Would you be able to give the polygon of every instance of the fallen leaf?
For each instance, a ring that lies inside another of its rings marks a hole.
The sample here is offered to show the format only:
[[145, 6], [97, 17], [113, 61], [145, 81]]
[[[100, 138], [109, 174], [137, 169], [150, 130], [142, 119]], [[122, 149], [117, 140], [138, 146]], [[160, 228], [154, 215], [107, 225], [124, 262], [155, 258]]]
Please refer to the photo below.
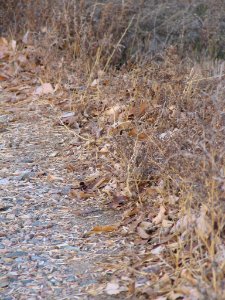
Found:
[[10, 42], [12, 50], [15, 51], [16, 51], [17, 44], [16, 40], [11, 40], [11, 44]]
[[114, 106], [109, 109], [105, 111], [105, 115], [110, 116], [115, 115], [121, 110], [121, 106], [120, 105], [116, 105]]
[[52, 182], [57, 180], [58, 181], [62, 181], [63, 179], [54, 175], [50, 174], [48, 174], [47, 179], [47, 181]]
[[96, 182], [92, 188], [93, 190], [97, 189], [103, 185], [104, 184], [109, 182], [109, 178], [103, 177], [105, 178], [102, 178]]
[[196, 223], [196, 232], [203, 240], [208, 239], [209, 235], [212, 233], [213, 229], [210, 221], [208, 216], [207, 215], [208, 208], [204, 205], [202, 205], [200, 212], [200, 216], [197, 218]]
[[148, 231], [152, 226], [153, 224], [152, 223], [143, 221], [144, 222], [141, 222], [137, 228], [137, 231], [139, 235], [142, 239], [149, 239], [150, 237], [149, 233], [148, 235]]
[[116, 208], [120, 207], [126, 203], [129, 199], [130, 198], [124, 195], [113, 195], [112, 199], [110, 203], [110, 205], [112, 208]]
[[4, 46], [8, 46], [8, 40], [7, 42], [6, 38], [2, 37], [0, 37], [0, 48]]
[[165, 246], [163, 245], [161, 245], [151, 250], [151, 254], [155, 255], [159, 255], [160, 254], [165, 250]]
[[8, 277], [1, 277], [0, 280], [0, 288], [2, 288], [7, 287], [10, 283], [10, 281]]
[[92, 285], [87, 291], [89, 295], [94, 296], [98, 296], [96, 295], [102, 294], [105, 289], [105, 285]]
[[190, 271], [186, 269], [185, 269], [181, 271], [181, 278], [183, 278], [187, 280], [193, 285], [197, 285], [198, 282], [197, 281], [192, 275]]
[[4, 81], [8, 79], [5, 75], [1, 75], [0, 73], [0, 81]]
[[149, 239], [150, 238], [149, 234], [147, 234], [145, 230], [143, 228], [139, 227], [138, 226], [137, 231], [139, 235], [142, 239]]
[[34, 92], [35, 95], [39, 95], [39, 96], [47, 94], [53, 94], [54, 92], [54, 90], [51, 84], [49, 83], [43, 83], [42, 85], [37, 87]]
[[92, 83], [91, 82], [91, 87], [94, 87], [99, 84], [99, 79], [94, 79]]
[[77, 119], [74, 112], [67, 112], [63, 113], [60, 117], [60, 120], [55, 124], [60, 125], [66, 125], [72, 128], [79, 128], [79, 124], [77, 123]]
[[128, 289], [127, 287], [120, 286], [118, 282], [115, 281], [113, 282], [114, 281], [107, 283], [105, 290], [106, 294], [111, 295], [117, 295], [122, 292], [125, 291], [129, 290]]
[[174, 222], [169, 220], [163, 219], [162, 222], [162, 227], [164, 228], [168, 228], [172, 227], [173, 223]]
[[112, 281], [111, 283], [107, 283], [107, 285], [105, 290], [108, 295], [116, 295], [120, 293], [120, 287], [118, 283], [114, 282], [114, 284]]
[[70, 198], [77, 198], [78, 200], [82, 200], [89, 199], [89, 198], [94, 196], [95, 194], [91, 192], [80, 191], [73, 189], [72, 189], [69, 194]]
[[118, 226], [116, 225], [106, 225], [102, 226], [97, 226], [93, 227], [91, 231], [89, 232], [91, 233], [95, 233], [108, 232], [112, 232], [118, 229]]
[[196, 217], [193, 215], [186, 215], [182, 217], [181, 217], [173, 227], [172, 230], [172, 232], [177, 233], [184, 232], [194, 224], [196, 220]]
[[141, 117], [145, 114], [149, 107], [149, 103], [147, 102], [141, 102], [139, 106], [135, 106], [130, 109], [128, 113], [128, 118]]
[[166, 210], [164, 206], [162, 204], [160, 207], [160, 210], [158, 214], [155, 218], [153, 218], [152, 222], [157, 225], [157, 224], [161, 223], [164, 218], [165, 218], [165, 214]]
[[22, 41], [24, 44], [28, 44], [30, 31], [28, 30], [24, 35], [22, 39]]

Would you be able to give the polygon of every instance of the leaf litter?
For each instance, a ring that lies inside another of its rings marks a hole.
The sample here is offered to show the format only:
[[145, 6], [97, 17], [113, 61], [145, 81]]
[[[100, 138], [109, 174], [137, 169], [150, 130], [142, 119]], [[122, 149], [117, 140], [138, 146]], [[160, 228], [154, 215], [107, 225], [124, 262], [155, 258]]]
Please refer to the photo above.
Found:
[[[177, 151], [177, 146], [185, 134], [187, 120], [193, 120], [192, 112], [181, 112], [174, 102], [168, 107], [161, 101], [166, 97], [173, 97], [183, 89], [187, 94], [187, 69], [182, 70], [178, 81], [175, 67], [171, 63], [176, 55], [169, 52], [161, 71], [154, 65], [144, 70], [134, 69], [132, 74], [110, 74], [103, 72], [89, 84], [78, 76], [76, 85], [58, 85], [52, 77], [40, 82], [36, 75], [44, 76], [44, 70], [35, 56], [40, 54], [30, 45], [20, 51], [15, 41], [8, 42], [5, 38], [0, 38], [0, 56], [2, 60], [0, 78], [3, 95], [1, 99], [1, 116], [12, 116], [12, 122], [2, 118], [7, 131], [1, 132], [1, 164], [0, 182], [2, 182], [0, 219], [2, 228], [0, 239], [0, 260], [3, 270], [0, 280], [0, 294], [2, 299], [9, 296], [24, 300], [39, 294], [40, 298], [69, 299], [109, 299], [114, 296], [118, 299], [129, 297], [136, 299], [203, 299], [203, 293], [207, 297], [219, 297], [223, 294], [224, 262], [223, 218], [218, 213], [219, 206], [212, 204], [212, 194], [207, 205], [212, 205], [212, 211], [204, 204], [194, 206], [198, 193], [205, 197], [210, 194], [209, 190], [205, 193], [187, 183], [188, 188], [182, 195], [181, 188], [187, 178], [174, 173], [175, 163], [191, 165], [187, 152]], [[197, 148], [205, 160], [206, 149], [199, 144]], [[184, 148], [192, 147], [187, 139]], [[195, 182], [201, 183], [201, 178], [194, 178]], [[212, 266], [221, 263], [217, 270]], [[145, 72], [149, 77], [142, 77]], [[207, 188], [212, 183], [206, 182]]]

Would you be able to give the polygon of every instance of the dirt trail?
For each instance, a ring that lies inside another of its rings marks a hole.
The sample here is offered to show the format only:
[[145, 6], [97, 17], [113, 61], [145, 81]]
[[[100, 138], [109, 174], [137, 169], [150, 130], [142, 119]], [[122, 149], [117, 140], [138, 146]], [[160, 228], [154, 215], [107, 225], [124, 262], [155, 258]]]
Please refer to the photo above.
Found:
[[[13, 93], [2, 91], [0, 97], [0, 207], [0, 221], [1, 225], [0, 238], [0, 266], [1, 270], [0, 285], [0, 296], [1, 300], [26, 299], [101, 299], [101, 296], [92, 296], [87, 292], [91, 287], [95, 290], [99, 281], [103, 282], [111, 275], [106, 272], [102, 272], [101, 265], [106, 259], [115, 260], [118, 249], [122, 249], [119, 237], [112, 233], [97, 235], [86, 235], [94, 225], [113, 224], [119, 221], [120, 217], [105, 204], [95, 199], [89, 200], [80, 200], [76, 197], [70, 197], [71, 191], [90, 171], [81, 145], [75, 143], [73, 133], [60, 126], [55, 126], [55, 111], [46, 101], [34, 101], [30, 98], [17, 102], [13, 102]], [[74, 167], [74, 171], [69, 173], [66, 167], [69, 163]], [[110, 296], [104, 295], [102, 299], [111, 299]]]

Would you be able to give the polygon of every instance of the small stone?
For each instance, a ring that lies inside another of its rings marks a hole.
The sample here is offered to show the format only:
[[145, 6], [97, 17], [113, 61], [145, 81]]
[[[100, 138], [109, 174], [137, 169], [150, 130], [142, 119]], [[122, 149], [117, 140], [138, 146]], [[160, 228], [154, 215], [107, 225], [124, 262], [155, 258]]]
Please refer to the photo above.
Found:
[[20, 257], [19, 257], [15, 259], [15, 262], [19, 263], [23, 263], [24, 262], [24, 258]]
[[66, 281], [69, 282], [73, 282], [77, 281], [77, 278], [75, 276], [71, 275], [72, 276], [67, 277]]
[[6, 178], [2, 178], [4, 179], [0, 179], [0, 185], [8, 185], [9, 184], [9, 180]]
[[31, 279], [24, 279], [26, 280], [22, 280], [22, 282], [25, 286], [26, 285], [33, 283], [33, 280]]
[[0, 279], [0, 288], [3, 288], [8, 286], [10, 282], [8, 277], [3, 277], [1, 278]]
[[7, 123], [9, 120], [9, 116], [7, 115], [0, 115], [0, 123]]
[[32, 226], [35, 226], [40, 227], [38, 226], [42, 227], [40, 226], [46, 226], [49, 224], [46, 222], [36, 221], [32, 223]]
[[30, 177], [34, 177], [35, 173], [31, 171], [28, 170], [23, 172], [19, 175], [14, 177], [15, 180], [20, 181], [26, 180], [32, 178]]
[[64, 187], [61, 191], [61, 194], [64, 195], [68, 195], [70, 193], [71, 189], [71, 187], [69, 186]]
[[5, 249], [5, 247], [1, 242], [0, 245], [0, 249]]
[[27, 252], [21, 251], [17, 251], [9, 253], [5, 256], [8, 258], [16, 258], [24, 256], [26, 256], [29, 254]]
[[14, 260], [11, 258], [3, 257], [4, 263], [7, 264], [11, 264]]
[[25, 201], [22, 199], [18, 199], [15, 201], [17, 202], [15, 203], [20, 205], [24, 204]]
[[6, 219], [13, 220], [15, 219], [15, 214], [9, 213], [8, 213], [6, 217], [8, 218]]
[[11, 283], [14, 282], [18, 281], [18, 276], [11, 276], [10, 275], [9, 280]]
[[59, 249], [64, 249], [70, 251], [80, 251], [80, 248], [78, 247], [69, 245], [65, 243], [61, 244], [59, 244], [55, 247]]
[[51, 278], [50, 281], [53, 286], [54, 284], [54, 286], [59, 284], [58, 280], [54, 278]]
[[46, 258], [41, 256], [36, 255], [32, 255], [31, 258], [32, 261], [38, 261], [43, 262], [41, 261], [45, 262], [49, 259]]
[[33, 159], [29, 158], [25, 158], [20, 161], [23, 163], [32, 163], [35, 161]]

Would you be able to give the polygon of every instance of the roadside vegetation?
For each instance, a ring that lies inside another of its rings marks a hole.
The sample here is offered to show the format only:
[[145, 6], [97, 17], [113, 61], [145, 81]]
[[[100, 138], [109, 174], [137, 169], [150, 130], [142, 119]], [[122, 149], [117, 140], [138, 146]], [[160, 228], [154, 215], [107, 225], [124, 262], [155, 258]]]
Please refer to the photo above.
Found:
[[[59, 111], [75, 113], [55, 123], [75, 132], [76, 139], [82, 142], [84, 153], [89, 153], [90, 164], [98, 174], [98, 178], [83, 184], [83, 191], [70, 194], [84, 201], [94, 194], [87, 192], [94, 187], [97, 201], [102, 201], [112, 209], [121, 211], [122, 219], [114, 234], [120, 235], [128, 243], [123, 253], [118, 253], [118, 262], [109, 262], [107, 267], [112, 278], [106, 289], [107, 294], [133, 296], [139, 299], [224, 299], [225, 285], [225, 110], [224, 102], [225, 96], [225, 4], [224, 0], [176, 1], [131, 0], [79, 1], [74, 0], [54, 1], [50, 0], [22, 1], [5, 1], [1, 4], [3, 21], [0, 27], [1, 43], [0, 54], [3, 60], [10, 60], [11, 68], [4, 69], [4, 62], [0, 70], [2, 77], [19, 76], [23, 72], [36, 79], [43, 87], [43, 98], [46, 85], [54, 87], [47, 99]], [[102, 232], [111, 230], [107, 226]], [[2, 50], [7, 46], [10, 51]], [[76, 171], [71, 167], [70, 172]]]

